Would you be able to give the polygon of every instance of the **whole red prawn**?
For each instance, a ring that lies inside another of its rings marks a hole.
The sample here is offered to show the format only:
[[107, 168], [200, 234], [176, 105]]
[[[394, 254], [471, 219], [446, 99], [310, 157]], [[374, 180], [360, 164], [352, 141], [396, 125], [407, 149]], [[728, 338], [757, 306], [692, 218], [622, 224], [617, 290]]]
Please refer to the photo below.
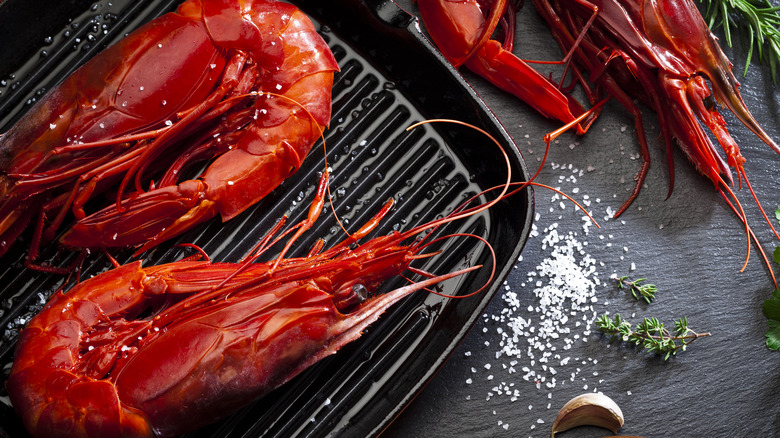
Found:
[[[332, 76], [339, 68], [329, 48], [308, 18], [292, 4], [271, 0], [187, 0], [174, 12], [155, 19], [99, 54], [50, 92], [25, 118], [0, 137], [0, 256], [7, 250], [30, 223], [36, 224], [29, 258], [35, 258], [39, 239], [52, 240], [72, 211], [77, 221], [59, 241], [68, 247], [107, 247], [140, 245], [139, 253], [217, 215], [228, 221], [270, 192], [298, 167], [330, 121]], [[90, 215], [83, 206], [89, 201], [96, 202], [95, 194], [119, 186], [115, 199]], [[199, 176], [197, 165], [212, 160]]]
[[[745, 160], [717, 108], [719, 101], [764, 142], [780, 154], [780, 147], [754, 119], [739, 93], [739, 84], [731, 70], [731, 65], [692, 0], [534, 0], [535, 8], [546, 22], [553, 36], [565, 53], [566, 76], [570, 70], [574, 78], [571, 86], [582, 85], [590, 101], [594, 117], [604, 102], [604, 94], [617, 100], [633, 117], [643, 162], [636, 176], [636, 184], [631, 194], [613, 216], [619, 217], [637, 197], [650, 167], [650, 155], [641, 112], [636, 101], [642, 101], [656, 112], [666, 148], [670, 170], [670, 195], [675, 184], [671, 151], [674, 144], [678, 145], [700, 173], [712, 181], [729, 206], [745, 225], [750, 254], [750, 238], [755, 236], [748, 224], [742, 207], [731, 189], [733, 185], [732, 169], [736, 171], [739, 184], [743, 181], [756, 199], [743, 167]], [[490, 37], [500, 17], [507, 23], [505, 32], [512, 28], [514, 9], [512, 2], [480, 0], [418, 0], [421, 17], [440, 48], [455, 65], [466, 60], [486, 58], [477, 45]], [[501, 78], [487, 78], [499, 85], [517, 80], [517, 75], [510, 71], [517, 62], [497, 57], [486, 56], [502, 68], [493, 68], [490, 74]], [[530, 98], [539, 105], [549, 105], [564, 109], [569, 108], [563, 101], [545, 100], [538, 96]], [[725, 154], [725, 159], [719, 154], [702, 125], [706, 126], [719, 142]], [[560, 118], [570, 126], [578, 126], [579, 121]], [[759, 208], [771, 227], [771, 223], [756, 198]], [[558, 130], [545, 138], [550, 138], [562, 131]], [[491, 11], [486, 15], [480, 8]]]
[[[242, 264], [187, 260], [144, 268], [136, 261], [84, 281], [66, 293], [57, 293], [21, 333], [6, 386], [13, 405], [33, 437], [64, 437], [175, 436], [217, 420], [289, 380], [306, 368], [354, 340], [392, 304], [415, 291], [477, 268], [473, 267], [424, 280], [381, 295], [373, 294], [380, 282], [407, 269], [413, 260], [434, 255], [419, 254], [429, 243], [424, 239], [405, 244], [419, 233], [471, 212], [355, 244], [372, 230], [393, 205], [388, 201], [377, 215], [354, 234], [325, 251], [320, 243], [304, 258], [282, 258], [264, 263], [250, 263], [277, 240], [278, 227], [263, 240], [257, 253]], [[322, 178], [315, 202], [288, 245], [312, 225], [322, 210], [326, 178]]]
[[[719, 193], [745, 226], [747, 238], [746, 266], [750, 252], [750, 239], [757, 240], [748, 223], [740, 202], [731, 189], [733, 182], [731, 167], [736, 171], [740, 186], [745, 182], [769, 226], [774, 230], [751, 186], [743, 167], [745, 161], [736, 142], [729, 133], [724, 119], [717, 109], [718, 101], [727, 108], [760, 139], [780, 154], [780, 147], [758, 124], [746, 106], [739, 92], [739, 85], [731, 69], [731, 64], [693, 2], [688, 0], [534, 0], [534, 4], [563, 50], [569, 54], [575, 77], [591, 91], [591, 100], [603, 92], [616, 99], [633, 115], [643, 161], [632, 194], [614, 216], [620, 216], [638, 195], [650, 165], [650, 158], [641, 113], [633, 99], [641, 100], [656, 112], [667, 152], [670, 175], [670, 195], [674, 184], [671, 148], [676, 143], [700, 173], [712, 181]], [[702, 125], [706, 126], [719, 142], [725, 154], [725, 160], [721, 157]], [[768, 267], [768, 260], [762, 248], [757, 246]]]
[[[640, 99], [656, 111], [668, 152], [674, 139], [698, 170], [715, 184], [719, 191], [733, 181], [729, 167], [734, 168], [740, 180], [749, 183], [742, 167], [745, 160], [727, 129], [725, 121], [717, 110], [716, 101], [724, 105], [763, 141], [780, 154], [780, 147], [757, 123], [744, 103], [738, 90], [739, 84], [731, 70], [731, 63], [723, 52], [692, 1], [642, 0], [534, 0], [535, 7], [546, 21], [553, 35], [564, 51], [571, 54], [572, 68], [582, 81], [587, 73], [592, 81], [602, 91], [617, 99], [633, 115], [644, 162], [637, 176], [637, 182], [633, 193], [615, 215], [622, 213], [636, 197], [649, 167], [649, 156], [641, 114], [633, 99]], [[709, 128], [725, 151], [726, 159], [721, 158], [699, 121]]]

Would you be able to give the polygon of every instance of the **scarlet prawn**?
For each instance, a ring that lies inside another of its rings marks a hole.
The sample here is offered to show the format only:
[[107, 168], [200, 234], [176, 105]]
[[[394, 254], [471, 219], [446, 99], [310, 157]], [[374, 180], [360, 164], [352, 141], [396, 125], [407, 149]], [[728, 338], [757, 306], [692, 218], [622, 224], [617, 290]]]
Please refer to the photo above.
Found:
[[[621, 214], [636, 197], [647, 173], [650, 159], [641, 114], [632, 99], [639, 99], [655, 110], [669, 156], [670, 169], [673, 138], [698, 170], [718, 187], [728, 190], [728, 183], [733, 183], [730, 167], [736, 170], [739, 182], [749, 182], [743, 168], [745, 160], [727, 129], [725, 121], [718, 111], [715, 101], [722, 103], [744, 124], [776, 152], [780, 153], [780, 146], [766, 134], [747, 108], [739, 92], [739, 84], [731, 70], [731, 63], [721, 49], [692, 1], [599, 0], [589, 1], [534, 0], [535, 7], [546, 21], [554, 37], [571, 60], [571, 68], [580, 83], [597, 86], [595, 93], [605, 92], [619, 101], [633, 115], [643, 161], [633, 193], [615, 215]], [[726, 160], [721, 157], [699, 122], [708, 127], [725, 151]], [[670, 187], [671, 194], [674, 180], [672, 171]]]
[[[310, 149], [330, 122], [332, 74], [339, 69], [331, 51], [308, 18], [292, 4], [277, 1], [187, 0], [174, 12], [153, 20], [96, 56], [54, 89], [0, 139], [0, 256], [7, 250], [30, 223], [36, 224], [29, 258], [35, 258], [39, 239], [53, 240], [71, 212], [77, 221], [59, 240], [64, 246], [80, 248], [139, 246], [139, 253], [218, 215], [226, 222], [268, 194], [300, 166]], [[114, 202], [100, 204], [95, 195], [113, 188], [117, 192]], [[92, 214], [84, 210], [89, 201], [103, 207]], [[210, 163], [200, 175], [191, 176], [202, 162]]]
[[[390, 199], [373, 219], [341, 242], [325, 250], [320, 242], [305, 257], [285, 258], [283, 254], [271, 261], [253, 263], [277, 238], [272, 230], [255, 254], [242, 263], [215, 263], [191, 259], [144, 268], [139, 261], [118, 267], [78, 284], [66, 293], [57, 293], [21, 333], [7, 386], [12, 403], [33, 436], [174, 436], [216, 420], [285, 382], [354, 339], [394, 303], [413, 292], [477, 268], [472, 266], [449, 274], [428, 278], [382, 295], [373, 295], [379, 283], [410, 268], [412, 261], [434, 255], [420, 253], [437, 240], [426, 238], [410, 241], [420, 233], [468, 215], [487, 206], [462, 212], [403, 232], [395, 232], [358, 244], [393, 206]], [[310, 228], [323, 208], [324, 177], [306, 220], [297, 226], [292, 240]]]
[[[567, 89], [580, 83], [593, 106], [587, 113], [544, 137], [547, 142], [565, 130], [579, 125], [583, 119], [592, 121], [606, 101], [603, 94], [615, 99], [633, 116], [643, 162], [635, 178], [636, 184], [631, 194], [613, 216], [619, 217], [636, 198], [649, 170], [650, 156], [641, 112], [634, 100], [643, 101], [657, 113], [670, 168], [670, 195], [674, 185], [672, 147], [675, 142], [699, 171], [714, 183], [718, 191], [745, 226], [748, 237], [748, 259], [750, 251], [750, 237], [756, 240], [740, 204], [730, 187], [734, 184], [730, 167], [736, 171], [739, 184], [745, 182], [770, 227], [774, 230], [752, 189], [743, 167], [745, 160], [717, 108], [716, 101], [720, 102], [764, 142], [780, 154], [780, 147], [755, 120], [740, 95], [738, 82], [732, 72], [730, 63], [692, 1], [638, 0], [534, 0], [535, 6], [566, 55], [564, 77], [571, 71], [574, 79]], [[514, 4], [501, 1], [490, 2], [443, 0], [418, 0], [420, 11], [430, 33], [446, 56], [456, 65], [469, 59], [476, 58], [482, 44], [491, 36], [500, 17], [504, 17], [505, 33], [513, 27]], [[724, 150], [726, 157], [722, 159], [701, 124], [712, 132]], [[492, 80], [495, 84], [514, 81], [513, 73], [503, 73], [506, 77]], [[480, 5], [488, 5], [490, 13], [487, 19], [480, 9]], [[511, 48], [511, 35], [504, 35], [510, 43]], [[498, 69], [490, 74], [502, 75]]]

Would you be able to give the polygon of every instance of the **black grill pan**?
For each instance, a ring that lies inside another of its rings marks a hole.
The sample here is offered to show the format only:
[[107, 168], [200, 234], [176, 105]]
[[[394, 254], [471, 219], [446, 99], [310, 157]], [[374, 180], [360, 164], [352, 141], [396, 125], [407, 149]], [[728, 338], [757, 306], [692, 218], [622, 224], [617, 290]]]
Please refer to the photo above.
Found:
[[[476, 94], [422, 36], [416, 21], [391, 1], [367, 0], [299, 0], [294, 2], [319, 24], [341, 67], [334, 84], [332, 124], [325, 135], [336, 211], [352, 232], [373, 215], [389, 196], [398, 202], [377, 233], [404, 229], [450, 212], [468, 196], [505, 181], [504, 156], [480, 134], [460, 126], [439, 124], [405, 131], [415, 121], [436, 118], [458, 119], [483, 128], [499, 139], [509, 156], [515, 182], [527, 179], [526, 168], [511, 139]], [[420, 291], [392, 308], [357, 341], [314, 366], [284, 386], [230, 417], [186, 436], [201, 437], [376, 436], [414, 397], [453, 351], [496, 292], [520, 254], [531, 227], [532, 193], [527, 191], [499, 203], [489, 211], [447, 227], [445, 232], [471, 232], [486, 237], [497, 253], [496, 274], [487, 290], [472, 298], [447, 299]], [[142, 23], [175, 8], [178, 1], [118, 0], [93, 3], [79, 0], [61, 1], [55, 7], [43, 0], [3, 0], [0, 9], [0, 132], [6, 131], [43, 93], [96, 53]], [[322, 143], [316, 145], [300, 170], [263, 201], [226, 224], [213, 220], [143, 255], [146, 265], [175, 261], [187, 252], [175, 246], [186, 241], [198, 244], [216, 261], [237, 261], [285, 213], [292, 225], [305, 215], [324, 162]], [[5, 370], [0, 379], [3, 383], [13, 359], [13, 348], [18, 332], [62, 281], [61, 277], [23, 269], [22, 264], [30, 236], [26, 235], [0, 262], [0, 358]], [[491, 264], [484, 246], [472, 239], [453, 239], [442, 248], [443, 253], [421, 267], [434, 272], [446, 272], [467, 264]], [[334, 242], [342, 237], [334, 219], [325, 213], [315, 228], [295, 246], [295, 255], [304, 254], [318, 236]], [[0, 393], [0, 436], [23, 437], [27, 435], [2, 389]], [[488, 281], [488, 268], [442, 285], [444, 293], [462, 294], [475, 290]], [[92, 275], [111, 267], [103, 256], [90, 256], [83, 275]], [[73, 256], [61, 255], [54, 246], [43, 249], [43, 259], [65, 266]], [[129, 250], [118, 253], [119, 262], [129, 262]], [[404, 283], [397, 279], [386, 286], [387, 290]]]

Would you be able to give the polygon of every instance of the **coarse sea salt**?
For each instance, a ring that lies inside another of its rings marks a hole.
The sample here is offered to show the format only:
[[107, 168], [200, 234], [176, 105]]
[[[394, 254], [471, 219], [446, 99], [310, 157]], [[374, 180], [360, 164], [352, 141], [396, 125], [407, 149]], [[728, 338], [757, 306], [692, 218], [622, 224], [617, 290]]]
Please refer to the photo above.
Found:
[[[578, 382], [578, 389], [597, 391], [596, 382], [588, 380], [600, 374], [590, 368], [598, 362], [594, 359], [583, 360], [575, 351], [585, 346], [598, 313], [594, 307], [609, 304], [598, 300], [597, 291], [607, 286], [599, 278], [597, 267], [604, 267], [604, 263], [599, 263], [586, 251], [591, 221], [577, 209], [566, 209], [560, 204], [562, 197], [554, 193], [547, 199], [570, 216], [560, 220], [575, 220], [582, 217], [582, 233], [560, 230], [557, 222], [540, 229], [534, 224], [529, 238], [540, 237], [542, 257], [537, 266], [527, 266], [525, 276], [516, 291], [505, 282], [501, 291], [502, 307], [498, 313], [483, 315], [483, 327], [490, 327], [492, 331], [491, 342], [484, 341], [484, 346], [497, 345], [494, 364], [486, 363], [471, 368], [471, 374], [481, 381], [506, 379], [507, 383], [492, 387], [484, 399], [491, 403], [526, 401], [527, 409], [546, 413], [531, 428], [555, 417], [555, 411], [561, 404], [553, 400], [553, 391], [569, 382]], [[551, 163], [550, 167], [563, 174], [567, 168], [573, 175], [558, 177], [563, 192], [578, 193], [587, 205], [600, 203], [601, 199], [590, 197], [580, 189], [572, 190], [572, 186], [578, 182], [575, 175], [582, 176], [585, 172], [570, 165]], [[605, 220], [611, 220], [614, 210], [606, 206]], [[612, 235], [598, 234], [598, 240], [613, 239]], [[535, 218], [538, 222], [541, 218], [539, 211], [544, 211], [540, 204]], [[511, 418], [503, 418], [503, 425], [508, 426]], [[610, 247], [612, 243], [602, 242], [601, 247]], [[628, 253], [628, 247], [621, 246], [622, 253]], [[593, 166], [587, 166], [588, 172], [594, 171]], [[598, 379], [599, 386], [605, 379]]]
[[[567, 374], [571, 371], [571, 381], [575, 380], [583, 370], [577, 367], [575, 372], [567, 369], [571, 356], [562, 356], [558, 351], [569, 350], [575, 343], [587, 341], [587, 334], [596, 314], [592, 305], [598, 302], [595, 291], [602, 284], [598, 277], [595, 259], [585, 252], [585, 245], [574, 232], [565, 233], [559, 232], [557, 224], [552, 224], [543, 230], [541, 244], [546, 256], [535, 268], [526, 274], [526, 285], [533, 285], [533, 304], [522, 305], [517, 293], [510, 288], [504, 288], [502, 298], [504, 306], [499, 315], [484, 315], [485, 322], [499, 323], [494, 330], [501, 340], [495, 358], [505, 362], [499, 364], [502, 372], [512, 375], [516, 367], [522, 371], [522, 380], [536, 385], [538, 390], [552, 390], [563, 383], [555, 378], [562, 368]], [[505, 397], [514, 402], [523, 393], [518, 390], [511, 391], [506, 388], [494, 387], [485, 399]], [[484, 370], [491, 370], [491, 363], [482, 364]], [[552, 392], [546, 392], [548, 400], [552, 398]], [[485, 378], [490, 380], [497, 376], [491, 374]], [[547, 406], [551, 409], [552, 403], [548, 401]]]

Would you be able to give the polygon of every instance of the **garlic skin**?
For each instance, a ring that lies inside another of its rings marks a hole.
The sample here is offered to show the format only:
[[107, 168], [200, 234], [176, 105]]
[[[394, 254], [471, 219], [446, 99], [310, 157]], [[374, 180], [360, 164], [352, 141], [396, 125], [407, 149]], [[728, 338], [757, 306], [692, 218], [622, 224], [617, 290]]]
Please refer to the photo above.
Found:
[[596, 393], [587, 393], [576, 397], [567, 402], [561, 409], [553, 424], [552, 431], [552, 437], [554, 438], [556, 433], [571, 429], [572, 428], [585, 425], [600, 427], [607, 429], [614, 433], [624, 424], [624, 418], [622, 412], [619, 407], [612, 399], [605, 395]]

